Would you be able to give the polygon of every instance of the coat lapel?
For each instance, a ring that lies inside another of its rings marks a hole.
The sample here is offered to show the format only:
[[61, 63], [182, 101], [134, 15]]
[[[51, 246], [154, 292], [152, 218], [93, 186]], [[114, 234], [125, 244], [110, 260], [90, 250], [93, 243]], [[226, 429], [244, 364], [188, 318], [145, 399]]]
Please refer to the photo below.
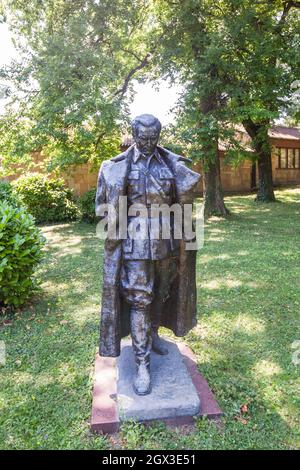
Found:
[[119, 200], [119, 196], [126, 194], [126, 190], [127, 176], [129, 170], [130, 162], [130, 158], [131, 154], [129, 152], [122, 160], [112, 163], [105, 168], [104, 173], [107, 195], [106, 193], [107, 201], [117, 207]]
[[177, 197], [177, 202], [184, 203], [192, 202], [195, 196], [194, 192], [199, 181], [202, 175], [192, 170], [183, 163], [191, 163], [191, 160], [174, 154], [166, 149], [158, 146], [158, 149], [161, 154], [166, 160], [169, 167], [171, 167], [175, 178], [176, 193]]

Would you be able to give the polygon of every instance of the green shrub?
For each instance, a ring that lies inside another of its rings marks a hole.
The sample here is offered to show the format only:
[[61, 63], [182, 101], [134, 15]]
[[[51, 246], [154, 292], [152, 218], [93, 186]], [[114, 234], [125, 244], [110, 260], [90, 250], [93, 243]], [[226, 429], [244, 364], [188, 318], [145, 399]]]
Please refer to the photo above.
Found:
[[95, 206], [96, 188], [95, 188], [88, 191], [79, 198], [79, 208], [80, 206], [82, 220], [83, 220], [89, 223], [95, 223], [95, 222], [100, 219], [95, 215]]
[[13, 189], [12, 185], [8, 182], [4, 181], [0, 181], [0, 202], [6, 202], [14, 206], [20, 206], [21, 204], [20, 198], [18, 196], [13, 190]]
[[63, 179], [59, 178], [48, 179], [46, 176], [39, 174], [30, 174], [21, 177], [17, 180], [13, 182], [13, 185], [23, 204], [24, 203], [28, 210], [34, 217], [37, 223], [60, 222], [73, 220], [79, 217], [79, 211], [73, 199], [73, 193], [69, 188], [65, 187]]
[[0, 202], [0, 305], [7, 306], [19, 307], [25, 302], [36, 287], [36, 282], [33, 277], [34, 270], [41, 259], [43, 255], [42, 250], [45, 240], [41, 234], [39, 229], [35, 226], [33, 217], [26, 211], [24, 207], [14, 207], [6, 202]]

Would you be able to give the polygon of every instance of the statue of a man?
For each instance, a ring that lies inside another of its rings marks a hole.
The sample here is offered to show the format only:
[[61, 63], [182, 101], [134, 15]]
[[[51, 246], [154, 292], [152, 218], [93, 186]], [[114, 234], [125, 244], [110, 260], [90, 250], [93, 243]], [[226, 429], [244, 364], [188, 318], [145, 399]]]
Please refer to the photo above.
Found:
[[[133, 236], [128, 229], [125, 239], [119, 235], [105, 240], [103, 278], [103, 290], [101, 316], [100, 346], [99, 351], [101, 356], [115, 357], [120, 355], [120, 339], [131, 333], [133, 349], [136, 363], [136, 373], [133, 385], [134, 391], [139, 395], [145, 395], [151, 392], [150, 364], [150, 350], [163, 356], [169, 352], [158, 334], [159, 327], [163, 326], [172, 330], [176, 336], [184, 336], [196, 323], [195, 251], [186, 249], [187, 239], [177, 239], [174, 235], [176, 219], [171, 217], [169, 225], [171, 235], [166, 239], [161, 236], [162, 225], [164, 221], [161, 215], [154, 217], [150, 212], [153, 205], [164, 205], [171, 206], [176, 203], [182, 208], [187, 203], [191, 204], [195, 196], [195, 189], [201, 176], [185, 165], [191, 161], [157, 145], [162, 127], [158, 119], [151, 115], [145, 114], [135, 118], [132, 123], [133, 136], [135, 143], [124, 152], [108, 161], [102, 163], [99, 174], [96, 201], [96, 214], [100, 215], [103, 205], [112, 204], [119, 219], [119, 196], [127, 196], [127, 224], [137, 226], [136, 222], [147, 222], [146, 231], [142, 237]], [[130, 208], [137, 204], [142, 205], [145, 209], [142, 214], [130, 212]], [[158, 223], [159, 237], [153, 237], [152, 228]]]

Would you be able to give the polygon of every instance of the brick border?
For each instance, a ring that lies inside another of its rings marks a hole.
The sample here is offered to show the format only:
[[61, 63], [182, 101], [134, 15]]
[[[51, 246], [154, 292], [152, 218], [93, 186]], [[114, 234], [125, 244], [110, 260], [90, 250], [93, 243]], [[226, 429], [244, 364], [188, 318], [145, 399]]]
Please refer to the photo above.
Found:
[[100, 357], [97, 352], [95, 362], [94, 385], [93, 390], [92, 413], [90, 425], [92, 432], [101, 432], [110, 434], [116, 432], [119, 427], [119, 417], [116, 399], [117, 395], [116, 358]]
[[183, 357], [184, 362], [187, 368], [197, 392], [200, 400], [200, 407], [201, 407], [199, 416], [205, 416], [209, 419], [219, 419], [223, 414], [223, 413], [217, 402], [215, 397], [206, 380], [199, 371], [197, 367], [196, 357], [190, 348], [185, 344], [181, 342], [178, 342], [177, 345]]

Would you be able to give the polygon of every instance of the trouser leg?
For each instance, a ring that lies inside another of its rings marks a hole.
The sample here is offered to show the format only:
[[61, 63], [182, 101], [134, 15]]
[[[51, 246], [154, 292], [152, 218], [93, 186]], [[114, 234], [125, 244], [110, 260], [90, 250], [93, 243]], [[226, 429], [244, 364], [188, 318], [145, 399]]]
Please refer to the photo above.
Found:
[[154, 266], [152, 260], [124, 260], [121, 272], [121, 291], [125, 300], [130, 306], [130, 316], [132, 343], [137, 369], [133, 386], [136, 393], [140, 395], [144, 395], [150, 392], [151, 388], [150, 377], [150, 366], [151, 334], [150, 305], [153, 299], [154, 275]]
[[125, 300], [130, 306], [130, 313], [131, 329], [133, 348], [136, 358], [140, 362], [144, 357], [148, 357], [151, 346], [151, 337], [150, 306], [154, 297], [154, 262], [150, 260], [123, 260], [121, 272], [121, 291]]
[[131, 305], [130, 310], [131, 333], [133, 350], [135, 356], [135, 360], [138, 365], [143, 363], [148, 366], [150, 363], [151, 339], [151, 325], [149, 311], [149, 306], [142, 307], [132, 306]]

